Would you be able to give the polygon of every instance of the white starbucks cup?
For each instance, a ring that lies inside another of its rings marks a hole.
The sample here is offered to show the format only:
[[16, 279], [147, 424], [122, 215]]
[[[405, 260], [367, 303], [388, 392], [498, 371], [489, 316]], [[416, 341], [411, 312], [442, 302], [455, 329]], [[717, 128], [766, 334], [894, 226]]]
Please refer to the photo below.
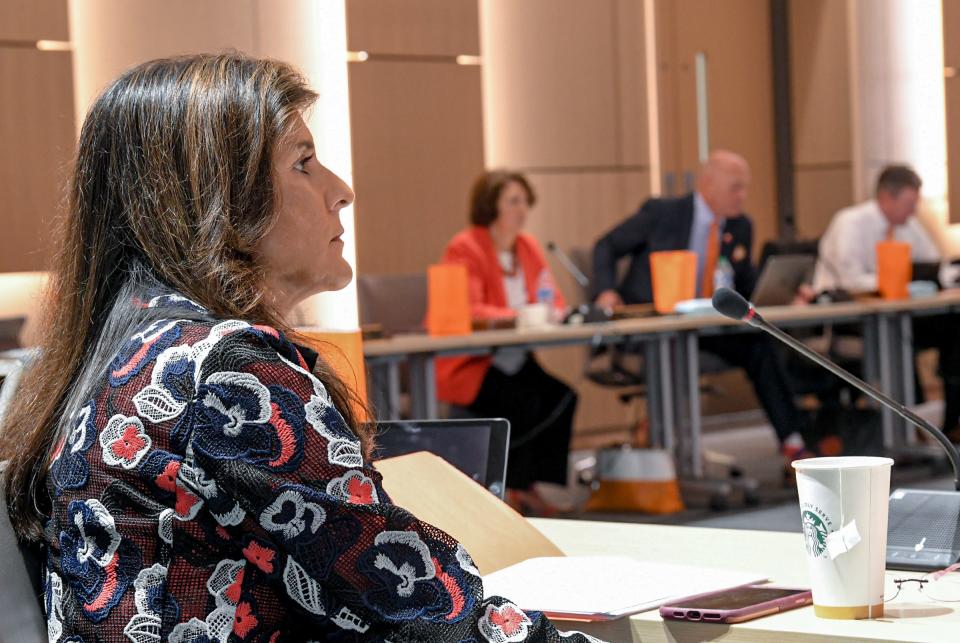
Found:
[[815, 614], [821, 618], [844, 619], [878, 618], [882, 616], [886, 552], [889, 488], [892, 459], [879, 457], [827, 457], [806, 459], [793, 462], [796, 473], [805, 547], [807, 554]]

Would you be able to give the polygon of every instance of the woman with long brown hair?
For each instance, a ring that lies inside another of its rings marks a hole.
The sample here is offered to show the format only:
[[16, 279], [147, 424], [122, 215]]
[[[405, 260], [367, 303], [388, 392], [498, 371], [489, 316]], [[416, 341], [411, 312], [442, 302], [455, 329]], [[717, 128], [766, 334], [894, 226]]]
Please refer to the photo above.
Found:
[[50, 640], [216, 641], [235, 640], [558, 640], [563, 638], [541, 614], [525, 614], [503, 598], [484, 599], [480, 578], [467, 553], [451, 537], [388, 502], [377, 472], [366, 462], [371, 433], [354, 417], [352, 395], [315, 353], [290, 341], [283, 319], [295, 304], [314, 292], [344, 287], [352, 274], [343, 258], [339, 212], [354, 199], [351, 189], [318, 162], [301, 113], [317, 98], [294, 71], [281, 63], [226, 53], [147, 62], [123, 74], [97, 98], [83, 125], [49, 298], [44, 340], [3, 427], [0, 457], [9, 461], [4, 491], [20, 538], [45, 545], [45, 598]]

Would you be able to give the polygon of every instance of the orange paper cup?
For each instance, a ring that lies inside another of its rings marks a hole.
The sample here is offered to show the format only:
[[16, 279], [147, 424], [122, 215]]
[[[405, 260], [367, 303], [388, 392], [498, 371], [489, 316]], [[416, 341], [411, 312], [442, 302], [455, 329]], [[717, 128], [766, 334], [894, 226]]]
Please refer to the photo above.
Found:
[[668, 314], [674, 312], [675, 307], [678, 302], [695, 298], [696, 292], [696, 276], [697, 254], [691, 251], [665, 251], [651, 253], [650, 258], [652, 284], [655, 310], [661, 314]]
[[434, 336], [471, 334], [471, 323], [468, 285], [468, 274], [466, 266], [459, 264], [438, 264], [429, 266], [427, 275], [428, 281], [427, 304], [427, 329], [429, 334]]
[[876, 244], [878, 289], [882, 298], [888, 300], [894, 300], [905, 299], [909, 297], [908, 285], [912, 278], [911, 248], [908, 243], [897, 241], [883, 241]]

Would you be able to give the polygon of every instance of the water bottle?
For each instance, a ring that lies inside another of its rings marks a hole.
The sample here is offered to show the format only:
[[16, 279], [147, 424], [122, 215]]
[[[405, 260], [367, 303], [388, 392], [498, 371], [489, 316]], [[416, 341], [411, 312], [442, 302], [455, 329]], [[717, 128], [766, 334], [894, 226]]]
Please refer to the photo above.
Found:
[[735, 272], [729, 260], [725, 257], [719, 257], [714, 274], [714, 292], [722, 287], [734, 289], [734, 282]]
[[555, 286], [552, 277], [548, 271], [544, 268], [538, 277], [536, 291], [536, 301], [539, 303], [545, 303], [551, 310], [554, 304]]

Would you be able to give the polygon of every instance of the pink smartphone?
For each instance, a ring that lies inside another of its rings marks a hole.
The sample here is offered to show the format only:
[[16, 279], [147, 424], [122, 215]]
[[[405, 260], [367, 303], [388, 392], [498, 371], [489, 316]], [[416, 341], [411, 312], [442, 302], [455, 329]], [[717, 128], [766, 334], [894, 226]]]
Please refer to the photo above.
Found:
[[789, 588], [765, 585], [748, 585], [669, 601], [670, 603], [661, 607], [658, 613], [666, 619], [726, 623], [737, 623], [807, 605], [812, 602], [811, 591], [807, 589]]

